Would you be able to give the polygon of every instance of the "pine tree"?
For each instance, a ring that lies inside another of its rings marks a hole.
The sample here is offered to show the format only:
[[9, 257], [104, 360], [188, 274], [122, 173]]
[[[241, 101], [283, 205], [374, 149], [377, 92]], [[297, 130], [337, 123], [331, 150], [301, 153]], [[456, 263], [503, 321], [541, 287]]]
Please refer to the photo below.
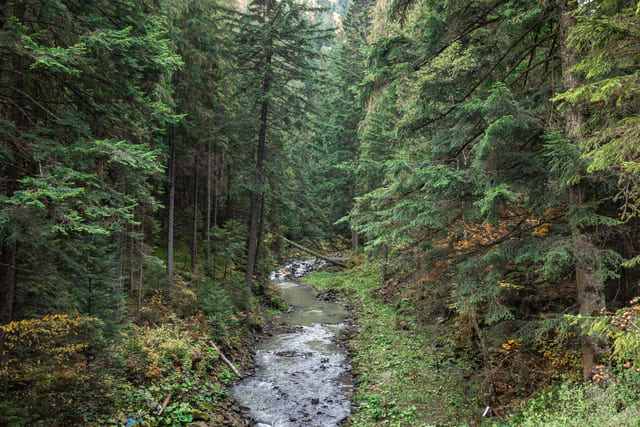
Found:
[[[322, 227], [327, 231], [346, 232], [345, 223], [335, 225], [341, 218], [346, 217], [353, 206], [353, 200], [357, 193], [357, 179], [356, 162], [360, 141], [358, 133], [359, 126], [365, 115], [358, 92], [358, 86], [364, 78], [365, 68], [365, 61], [363, 49], [367, 41], [367, 30], [370, 24], [369, 12], [372, 4], [370, 1], [355, 1], [350, 3], [347, 11], [337, 32], [337, 43], [330, 53], [327, 66], [329, 93], [323, 96], [321, 112], [317, 120], [319, 124], [316, 133], [310, 138], [314, 146], [309, 149], [312, 167], [306, 169], [309, 176], [310, 188], [314, 204], [325, 216], [327, 224]], [[354, 247], [358, 246], [357, 233], [353, 232], [352, 237]]]
[[[179, 216], [177, 224], [174, 217], [167, 221], [167, 236], [189, 236], [192, 271], [198, 262], [198, 247], [201, 242], [199, 231], [202, 218], [207, 226], [203, 233], [207, 240], [211, 230], [212, 181], [211, 176], [216, 171], [219, 177], [219, 164], [215, 171], [211, 168], [213, 152], [221, 151], [224, 146], [222, 124], [229, 121], [227, 109], [231, 107], [233, 82], [229, 71], [231, 60], [224, 58], [230, 30], [224, 26], [229, 22], [228, 14], [217, 1], [190, 1], [171, 3], [171, 8], [166, 8], [171, 39], [184, 64], [172, 77], [173, 97], [175, 101], [175, 112], [183, 119], [169, 130], [167, 141], [169, 156], [167, 203], [167, 216], [172, 217], [170, 208], [190, 214]], [[174, 238], [169, 243], [167, 264], [172, 279]], [[203, 182], [208, 184], [204, 197], [200, 196]], [[205, 254], [210, 250], [207, 244]]]

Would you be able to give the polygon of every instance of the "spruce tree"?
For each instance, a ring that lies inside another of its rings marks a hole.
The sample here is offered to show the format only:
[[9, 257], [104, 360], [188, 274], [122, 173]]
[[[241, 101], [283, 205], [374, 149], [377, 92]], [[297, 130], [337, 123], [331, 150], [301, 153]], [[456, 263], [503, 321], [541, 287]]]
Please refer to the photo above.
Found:
[[140, 202], [154, 205], [149, 179], [160, 172], [156, 148], [163, 126], [174, 118], [167, 108], [163, 87], [166, 76], [180, 64], [162, 37], [161, 21], [153, 18], [153, 11], [146, 2], [124, 1], [82, 3], [54, 0], [42, 2], [3, 2], [1, 36], [3, 53], [0, 59], [0, 137], [3, 141], [1, 235], [2, 320], [60, 310], [73, 310], [105, 316], [121, 307], [117, 302], [106, 307], [96, 299], [107, 300], [121, 290], [121, 237], [133, 220], [133, 207]]
[[[621, 257], [606, 234], [589, 235], [597, 224], [615, 235], [615, 220], [608, 217], [605, 202], [610, 195], [607, 180], [585, 178], [580, 185], [583, 197], [576, 197], [575, 177], [583, 176], [587, 165], [580, 161], [580, 147], [566, 137], [577, 128], [565, 127], [566, 116], [558, 114], [550, 100], [561, 90], [568, 68], [562, 61], [563, 4], [554, 2], [494, 1], [440, 3], [396, 1], [390, 10], [404, 27], [388, 26], [387, 33], [368, 48], [369, 67], [362, 93], [370, 100], [363, 125], [360, 164], [364, 172], [364, 159], [374, 158], [382, 147], [380, 166], [366, 174], [376, 186], [360, 197], [350, 219], [368, 237], [370, 253], [387, 253], [409, 270], [422, 265], [424, 293], [450, 294], [449, 307], [468, 317], [475, 340], [487, 363], [490, 345], [481, 329], [504, 321], [530, 329], [541, 307], [562, 310], [574, 302], [575, 285], [569, 287], [573, 273], [586, 274], [598, 282], [599, 293], [608, 279], [617, 277]], [[529, 308], [507, 303], [517, 296], [528, 300]], [[598, 249], [590, 252], [587, 242], [601, 238]]]
[[[637, 114], [639, 105], [636, 93], [637, 38], [633, 33], [638, 24], [634, 3], [601, 1], [582, 5], [570, 2], [563, 4], [560, 20], [560, 33], [564, 91], [556, 97], [566, 118], [566, 132], [582, 155], [581, 162], [587, 170], [573, 177], [570, 189], [570, 198], [576, 213], [573, 230], [576, 265], [577, 296], [580, 316], [598, 316], [605, 307], [606, 275], [602, 274], [603, 252], [597, 245], [601, 241], [599, 229], [606, 226], [610, 234], [613, 219], [600, 217], [594, 207], [604, 195], [594, 191], [593, 183], [609, 178], [609, 170], [618, 175], [620, 192], [613, 200], [622, 202], [613, 206], [621, 206], [620, 217], [629, 220], [637, 213], [637, 192], [635, 186], [637, 171], [635, 159], [637, 150]], [[582, 339], [583, 373], [585, 381], [591, 379], [598, 371], [597, 366], [606, 349], [606, 343], [596, 337], [585, 335]], [[626, 253], [626, 257], [636, 257], [635, 253]], [[609, 211], [609, 216], [615, 218], [617, 213]], [[635, 265], [633, 260], [627, 266]]]
[[[225, 133], [222, 129], [225, 123], [230, 121], [228, 110], [232, 108], [233, 75], [229, 72], [232, 60], [225, 57], [228, 47], [230, 30], [225, 27], [229, 21], [227, 12], [218, 1], [189, 1], [172, 3], [165, 10], [168, 20], [169, 34], [177, 54], [182, 58], [184, 65], [173, 74], [171, 83], [175, 102], [174, 112], [181, 117], [180, 122], [171, 126], [167, 135], [167, 151], [169, 155], [168, 182], [166, 194], [168, 251], [167, 264], [171, 281], [173, 270], [173, 251], [175, 243], [174, 233], [178, 239], [189, 236], [192, 271], [198, 262], [198, 247], [202, 242], [199, 232], [203, 223], [208, 226], [203, 231], [206, 242], [211, 231], [211, 205], [215, 203], [212, 197], [212, 176], [224, 165], [217, 165], [215, 172], [212, 168], [212, 156], [224, 148]], [[173, 206], [173, 211], [185, 212], [176, 218], [171, 212]], [[209, 253], [209, 244], [205, 248], [205, 253]], [[203, 192], [203, 182], [208, 184]]]
[[308, 94], [299, 89], [314, 79], [317, 66], [313, 61], [319, 54], [313, 43], [326, 36], [326, 32], [306, 19], [306, 14], [314, 9], [289, 0], [253, 1], [239, 20], [236, 59], [243, 77], [240, 88], [248, 93], [250, 113], [247, 123], [254, 133], [255, 146], [252, 150], [253, 162], [249, 177], [250, 208], [247, 247], [246, 285], [250, 288], [253, 280], [263, 228], [266, 196], [274, 189], [268, 188], [272, 165], [283, 155], [283, 140], [291, 123], [303, 117], [308, 106]]
[[[323, 226], [323, 230], [343, 233], [348, 231], [346, 222], [335, 224], [349, 213], [352, 207], [358, 190], [356, 164], [357, 154], [360, 143], [358, 132], [359, 126], [365, 115], [358, 92], [358, 86], [364, 78], [365, 62], [363, 47], [366, 43], [367, 30], [370, 24], [369, 12], [373, 2], [364, 0], [351, 2], [338, 30], [337, 28], [336, 44], [329, 53], [329, 60], [325, 68], [328, 74], [326, 83], [329, 89], [320, 101], [320, 112], [316, 120], [318, 123], [316, 132], [309, 138], [313, 146], [307, 150], [312, 159], [311, 167], [306, 168], [312, 202], [325, 217], [327, 224]], [[357, 248], [357, 232], [352, 235], [353, 245]]]

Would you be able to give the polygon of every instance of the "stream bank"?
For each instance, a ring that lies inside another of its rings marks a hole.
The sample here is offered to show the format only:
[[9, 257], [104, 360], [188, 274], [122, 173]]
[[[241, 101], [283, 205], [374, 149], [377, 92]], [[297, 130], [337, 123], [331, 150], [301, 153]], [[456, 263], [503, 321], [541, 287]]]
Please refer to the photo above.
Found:
[[349, 350], [353, 376], [358, 380], [352, 396], [353, 410], [347, 424], [360, 427], [401, 426], [474, 426], [482, 423], [485, 406], [480, 405], [482, 378], [476, 374], [473, 363], [466, 348], [461, 348], [458, 338], [463, 330], [455, 321], [449, 321], [414, 310], [400, 299], [387, 301], [379, 296], [385, 289], [381, 265], [372, 263], [363, 263], [347, 270], [337, 271], [322, 270], [313, 272], [303, 279], [328, 298], [346, 301], [352, 311], [354, 322], [344, 344]]

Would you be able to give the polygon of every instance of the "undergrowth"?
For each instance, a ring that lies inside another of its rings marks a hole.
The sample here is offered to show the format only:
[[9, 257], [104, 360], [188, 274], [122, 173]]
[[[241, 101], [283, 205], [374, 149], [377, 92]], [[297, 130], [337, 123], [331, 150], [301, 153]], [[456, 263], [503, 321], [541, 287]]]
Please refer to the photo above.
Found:
[[633, 371], [626, 371], [618, 374], [601, 383], [577, 383], [566, 381], [542, 391], [535, 397], [522, 403], [508, 420], [502, 423], [486, 423], [492, 426], [520, 426], [529, 427], [545, 426], [549, 427], [616, 426], [640, 426], [640, 404], [637, 399], [640, 394], [640, 374]]
[[[337, 290], [352, 307], [356, 321], [356, 331], [350, 343], [355, 373], [359, 380], [353, 399], [357, 409], [350, 419], [349, 426], [425, 426], [478, 425], [497, 427], [520, 426], [640, 426], [640, 372], [637, 354], [630, 359], [629, 352], [624, 353], [628, 361], [617, 374], [606, 374], [600, 382], [583, 383], [576, 380], [574, 362], [569, 361], [547, 362], [546, 357], [569, 357], [569, 353], [551, 347], [540, 353], [541, 361], [563, 373], [534, 397], [520, 399], [520, 404], [507, 411], [500, 411], [503, 417], [483, 417], [484, 410], [488, 408], [482, 404], [482, 382], [464, 351], [460, 351], [459, 333], [455, 321], [425, 322], [425, 315], [418, 310], [402, 310], [401, 316], [397, 306], [380, 298], [382, 285], [381, 266], [371, 263], [365, 263], [339, 273], [325, 271], [315, 272], [304, 278], [320, 291]], [[519, 355], [520, 340], [511, 339], [492, 352], [503, 357], [515, 357]], [[616, 326], [614, 315], [612, 323], [614, 331]], [[606, 317], [601, 323], [611, 322]], [[563, 369], [566, 363], [572, 369]], [[629, 334], [638, 333], [634, 328]], [[493, 383], [501, 383], [498, 377]], [[549, 340], [550, 345], [557, 341]]]
[[236, 378], [210, 343], [214, 343], [232, 358], [242, 353], [251, 335], [251, 328], [257, 326], [258, 313], [246, 311], [250, 306], [237, 291], [239, 281], [232, 276], [227, 281], [215, 283], [204, 276], [185, 278], [177, 276], [170, 292], [145, 287], [140, 311], [136, 310], [134, 299], [129, 302], [129, 318], [115, 334], [105, 337], [100, 319], [75, 315], [57, 314], [38, 319], [29, 319], [0, 326], [3, 362], [0, 374], [6, 385], [6, 391], [0, 403], [0, 425], [24, 426], [31, 425], [131, 425], [149, 426], [164, 425], [178, 426], [200, 421], [220, 426], [227, 423], [218, 405], [228, 397], [226, 386]]

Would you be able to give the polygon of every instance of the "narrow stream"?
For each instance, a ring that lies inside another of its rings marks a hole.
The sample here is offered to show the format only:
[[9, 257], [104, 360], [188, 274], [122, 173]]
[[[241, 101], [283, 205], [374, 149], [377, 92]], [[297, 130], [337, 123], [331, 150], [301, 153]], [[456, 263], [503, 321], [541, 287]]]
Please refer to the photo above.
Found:
[[288, 265], [272, 275], [272, 280], [291, 309], [289, 324], [298, 328], [297, 332], [276, 334], [258, 345], [255, 356], [256, 370], [254, 375], [239, 382], [231, 391], [241, 406], [246, 407], [255, 426], [265, 427], [298, 426], [338, 426], [350, 413], [350, 400], [348, 395], [352, 385], [347, 356], [344, 350], [334, 344], [335, 334], [345, 327], [346, 311], [342, 305], [319, 300], [311, 287], [295, 280], [311, 265], [312, 260]]

